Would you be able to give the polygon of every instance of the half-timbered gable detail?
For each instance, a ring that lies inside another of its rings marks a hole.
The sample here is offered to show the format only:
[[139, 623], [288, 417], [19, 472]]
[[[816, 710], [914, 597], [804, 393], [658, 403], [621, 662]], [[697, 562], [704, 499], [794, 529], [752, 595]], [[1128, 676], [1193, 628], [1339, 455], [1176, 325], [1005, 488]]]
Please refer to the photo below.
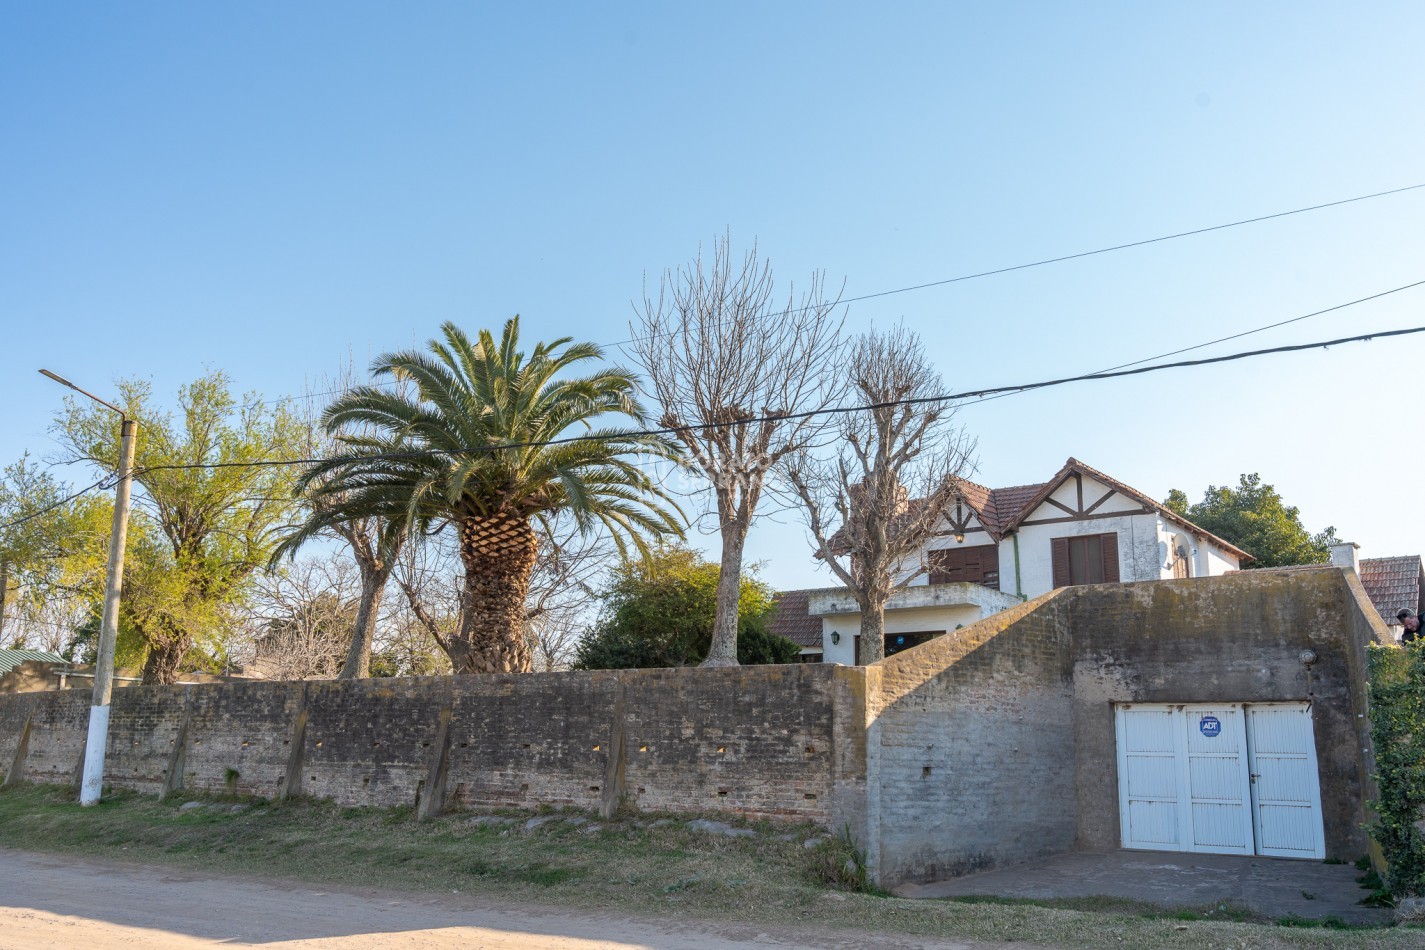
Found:
[[[1046, 482], [995, 489], [963, 479], [953, 502], [946, 507], [936, 533], [919, 554], [899, 566], [899, 578], [909, 584], [886, 605], [886, 634], [925, 636], [945, 632], [1061, 586], [1216, 576], [1241, 567], [1250, 555], [1191, 523], [1144, 493], [1072, 457]], [[788, 597], [772, 628], [804, 629], [813, 617], [822, 619], [824, 659], [829, 662], [855, 663], [859, 618], [852, 599], [835, 589], [792, 593], [806, 596]]]

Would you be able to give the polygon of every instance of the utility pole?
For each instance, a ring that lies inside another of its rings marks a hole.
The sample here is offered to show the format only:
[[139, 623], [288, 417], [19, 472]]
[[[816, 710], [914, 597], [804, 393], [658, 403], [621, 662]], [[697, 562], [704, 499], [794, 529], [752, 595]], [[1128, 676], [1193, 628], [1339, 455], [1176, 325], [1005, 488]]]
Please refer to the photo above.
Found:
[[42, 374], [84, 395], [119, 414], [121, 421], [121, 439], [117, 486], [108, 563], [103, 613], [97, 654], [80, 796], [81, 806], [92, 806], [99, 802], [102, 790], [114, 669], [114, 659], [130, 503], [134, 452], [137, 424], [117, 407], [81, 389], [62, 377], [41, 368]]

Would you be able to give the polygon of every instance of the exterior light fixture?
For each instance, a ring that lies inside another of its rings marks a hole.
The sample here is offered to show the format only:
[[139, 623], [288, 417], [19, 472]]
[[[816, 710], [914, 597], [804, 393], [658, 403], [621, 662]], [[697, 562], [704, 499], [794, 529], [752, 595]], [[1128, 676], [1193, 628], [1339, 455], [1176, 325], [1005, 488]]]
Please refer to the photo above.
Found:
[[963, 543], [965, 539], [964, 531], [957, 530], [954, 534], [954, 540], [958, 543]]
[[841, 637], [838, 631], [833, 631], [830, 636], [832, 644], [839, 644]]

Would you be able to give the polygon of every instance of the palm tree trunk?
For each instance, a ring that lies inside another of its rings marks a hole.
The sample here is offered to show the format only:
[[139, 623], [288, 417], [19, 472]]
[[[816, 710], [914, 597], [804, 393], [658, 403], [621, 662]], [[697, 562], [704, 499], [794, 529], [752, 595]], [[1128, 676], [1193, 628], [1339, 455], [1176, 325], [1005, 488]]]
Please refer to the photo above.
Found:
[[497, 515], [483, 518], [469, 518], [461, 523], [461, 556], [465, 573], [462, 594], [461, 622], [457, 632], [446, 645], [455, 673], [528, 672], [532, 670], [531, 648], [525, 634], [526, 601], [539, 543], [529, 520], [516, 516]]

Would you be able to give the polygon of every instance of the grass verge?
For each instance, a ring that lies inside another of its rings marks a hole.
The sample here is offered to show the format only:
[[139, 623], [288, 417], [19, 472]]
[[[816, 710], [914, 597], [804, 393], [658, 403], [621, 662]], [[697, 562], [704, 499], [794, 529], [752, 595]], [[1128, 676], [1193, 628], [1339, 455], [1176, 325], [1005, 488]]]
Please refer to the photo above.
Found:
[[95, 808], [81, 809], [68, 789], [20, 785], [0, 792], [0, 846], [316, 883], [475, 895], [495, 901], [583, 907], [614, 915], [755, 922], [811, 930], [841, 929], [1081, 948], [1346, 948], [1419, 947], [1420, 930], [1387, 929], [1342, 931], [1227, 920], [1100, 899], [1058, 902], [1059, 906], [1005, 900], [915, 901], [895, 898], [866, 889], [851, 846], [810, 826], [748, 824], [751, 836], [733, 837], [693, 830], [684, 817], [631, 815], [607, 822], [579, 813], [481, 815], [455, 814], [420, 823], [405, 809], [344, 808], [323, 802], [220, 801], [173, 798], [162, 800], [116, 791]]

